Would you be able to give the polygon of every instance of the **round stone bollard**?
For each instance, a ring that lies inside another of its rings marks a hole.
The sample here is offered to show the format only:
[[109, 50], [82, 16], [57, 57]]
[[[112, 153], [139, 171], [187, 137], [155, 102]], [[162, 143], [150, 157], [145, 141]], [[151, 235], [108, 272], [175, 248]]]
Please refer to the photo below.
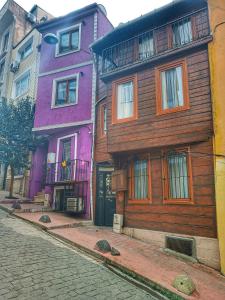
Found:
[[16, 209], [21, 209], [21, 205], [20, 205], [19, 201], [14, 201], [11, 207], [11, 208]]
[[40, 222], [45, 223], [51, 223], [51, 220], [49, 216], [47, 215], [42, 215], [39, 220]]
[[187, 275], [177, 275], [174, 280], [172, 285], [179, 291], [187, 295], [191, 295], [195, 290], [196, 288], [194, 283], [191, 278]]
[[108, 241], [106, 240], [100, 240], [96, 243], [95, 248], [95, 249], [101, 252], [106, 253], [111, 251], [111, 247]]

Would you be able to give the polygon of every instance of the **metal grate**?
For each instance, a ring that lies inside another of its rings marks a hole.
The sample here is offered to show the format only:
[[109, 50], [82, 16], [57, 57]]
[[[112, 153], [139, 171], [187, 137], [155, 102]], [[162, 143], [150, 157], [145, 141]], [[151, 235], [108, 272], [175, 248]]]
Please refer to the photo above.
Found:
[[192, 257], [195, 257], [195, 243], [193, 239], [185, 238], [182, 237], [166, 236], [166, 248], [179, 253]]

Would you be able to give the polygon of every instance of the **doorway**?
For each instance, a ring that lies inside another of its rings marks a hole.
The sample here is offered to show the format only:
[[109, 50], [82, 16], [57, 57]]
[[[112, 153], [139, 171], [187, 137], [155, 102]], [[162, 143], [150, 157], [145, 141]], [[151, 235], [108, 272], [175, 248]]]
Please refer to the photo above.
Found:
[[113, 219], [114, 215], [116, 212], [116, 196], [114, 192], [113, 193], [111, 188], [112, 178], [112, 172], [115, 170], [111, 167], [98, 166], [97, 168], [96, 185], [97, 188], [96, 193], [96, 205], [95, 224], [99, 226], [112, 226], [113, 224]]

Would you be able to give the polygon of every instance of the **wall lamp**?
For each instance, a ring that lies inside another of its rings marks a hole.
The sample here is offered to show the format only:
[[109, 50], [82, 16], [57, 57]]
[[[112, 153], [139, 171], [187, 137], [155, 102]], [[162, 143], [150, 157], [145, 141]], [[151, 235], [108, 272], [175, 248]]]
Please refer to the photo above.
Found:
[[57, 44], [59, 41], [58, 37], [54, 34], [52, 33], [47, 33], [44, 37], [44, 41], [48, 44], [53, 45]]

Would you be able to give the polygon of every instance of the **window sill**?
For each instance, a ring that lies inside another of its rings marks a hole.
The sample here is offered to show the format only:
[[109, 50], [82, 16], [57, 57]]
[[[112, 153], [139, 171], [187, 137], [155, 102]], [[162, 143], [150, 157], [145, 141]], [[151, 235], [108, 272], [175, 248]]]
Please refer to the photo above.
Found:
[[57, 52], [55, 55], [56, 58], [59, 57], [67, 55], [81, 51], [80, 50], [80, 48], [66, 52], [61, 53]]
[[157, 116], [164, 115], [172, 113], [180, 112], [183, 111], [188, 110], [191, 108], [188, 106], [181, 106], [183, 107], [178, 107], [170, 109], [168, 109], [162, 110], [164, 109], [159, 109], [157, 112]]
[[79, 103], [72, 103], [70, 104], [66, 104], [60, 105], [54, 106], [56, 105], [52, 106], [51, 105], [51, 109], [64, 108], [65, 107], [74, 106], [78, 104]]
[[152, 203], [152, 200], [150, 199], [139, 199], [141, 200], [133, 199], [129, 199], [127, 203], [129, 205], [135, 204], [133, 205], [142, 204], [140, 205], [147, 204], [145, 205], [150, 204]]
[[138, 119], [138, 117], [137, 116], [133, 116], [135, 117], [131, 117], [122, 119], [116, 119], [112, 121], [112, 125], [113, 125], [129, 122], [134, 121]]
[[163, 200], [163, 204], [176, 205], [176, 204], [183, 205], [181, 204], [186, 205], [192, 205], [194, 204], [193, 199], [189, 198], [190, 199], [183, 198], [185, 199], [168, 199], [164, 200], [166, 199]]

